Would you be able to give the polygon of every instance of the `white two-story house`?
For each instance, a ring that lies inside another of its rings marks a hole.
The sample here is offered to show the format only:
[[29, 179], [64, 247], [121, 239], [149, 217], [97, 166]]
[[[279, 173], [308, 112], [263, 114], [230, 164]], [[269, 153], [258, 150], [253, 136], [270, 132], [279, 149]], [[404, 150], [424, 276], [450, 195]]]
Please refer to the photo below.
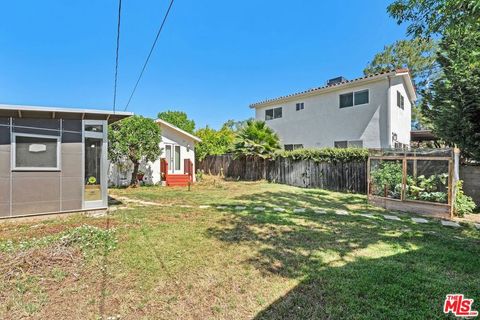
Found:
[[410, 145], [411, 117], [411, 107], [416, 99], [415, 88], [408, 69], [398, 69], [350, 80], [340, 77], [329, 80], [326, 86], [315, 88], [281, 97], [251, 104], [250, 107], [255, 109], [257, 120], [264, 120], [279, 136], [282, 144], [286, 150], [301, 148], [322, 147], [354, 147], [377, 148], [400, 148]]

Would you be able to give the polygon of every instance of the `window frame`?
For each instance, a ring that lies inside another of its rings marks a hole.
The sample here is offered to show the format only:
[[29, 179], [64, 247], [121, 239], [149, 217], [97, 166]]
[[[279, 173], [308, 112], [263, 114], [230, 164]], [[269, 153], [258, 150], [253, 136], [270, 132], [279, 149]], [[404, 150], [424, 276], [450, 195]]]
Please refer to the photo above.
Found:
[[[370, 104], [370, 92], [369, 88], [365, 88], [367, 89], [362, 89], [360, 90], [347, 92], [339, 94], [339, 101], [338, 99], [340, 109], [353, 107], [358, 106], [360, 106]], [[358, 93], [363, 92], [366, 91], [367, 93], [367, 101], [366, 103], [356, 104], [355, 101], [355, 94]], [[352, 94], [352, 105], [344, 106], [342, 108], [341, 103], [341, 96], [348, 95]]]
[[[362, 90], [354, 91], [353, 94], [353, 106], [358, 106], [365, 105], [370, 103], [370, 93], [369, 89], [364, 89]], [[364, 92], [366, 91], [367, 93], [367, 102], [359, 104], [356, 104], [355, 94], [357, 93]]]
[[405, 99], [402, 93], [398, 90], [397, 91], [397, 107], [398, 107], [403, 110], [405, 109]]
[[[61, 137], [57, 136], [37, 134], [33, 134], [16, 132], [11, 132], [11, 171], [44, 171], [48, 172], [57, 171], [61, 171]], [[17, 157], [16, 146], [16, 137], [38, 138], [56, 140], [57, 144], [56, 167], [17, 167], [16, 162]]]
[[[348, 140], [337, 140], [339, 141], [334, 141], [334, 148], [348, 148]], [[345, 143], [345, 147], [335, 145], [337, 144], [341, 144], [339, 143]]]
[[[265, 109], [265, 121], [268, 121], [276, 119], [283, 118], [283, 107], [273, 107], [275, 108]], [[268, 119], [267, 118], [267, 111], [272, 111], [272, 118]], [[276, 117], [275, 116], [275, 110], [280, 110], [280, 116]]]
[[296, 111], [299, 111], [304, 110], [304, 102], [300, 102], [296, 103]]

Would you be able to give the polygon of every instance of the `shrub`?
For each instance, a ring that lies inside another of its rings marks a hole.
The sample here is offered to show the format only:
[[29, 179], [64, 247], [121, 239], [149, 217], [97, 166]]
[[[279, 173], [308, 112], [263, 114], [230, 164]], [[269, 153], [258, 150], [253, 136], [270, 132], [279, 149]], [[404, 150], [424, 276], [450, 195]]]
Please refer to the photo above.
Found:
[[468, 214], [472, 213], [476, 206], [475, 203], [471, 197], [464, 194], [463, 189], [463, 182], [462, 180], [458, 180], [456, 184], [456, 195], [454, 201], [454, 211], [457, 216], [462, 217], [466, 214]]
[[289, 158], [295, 160], [312, 160], [318, 162], [339, 162], [362, 161], [366, 161], [368, 157], [368, 149], [360, 148], [313, 148], [309, 149], [298, 149], [290, 151], [279, 151], [274, 154], [274, 158]]

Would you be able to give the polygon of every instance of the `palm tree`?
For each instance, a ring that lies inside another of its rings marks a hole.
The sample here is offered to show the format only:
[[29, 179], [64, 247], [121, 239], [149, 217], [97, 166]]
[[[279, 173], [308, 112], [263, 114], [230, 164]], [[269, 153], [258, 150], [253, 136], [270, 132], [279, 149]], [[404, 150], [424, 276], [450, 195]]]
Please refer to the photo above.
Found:
[[233, 149], [233, 151], [237, 156], [256, 157], [260, 157], [265, 159], [271, 157], [276, 150], [280, 149], [279, 139], [277, 134], [272, 129], [268, 127], [264, 121], [248, 120], [245, 125], [241, 127], [237, 134]]

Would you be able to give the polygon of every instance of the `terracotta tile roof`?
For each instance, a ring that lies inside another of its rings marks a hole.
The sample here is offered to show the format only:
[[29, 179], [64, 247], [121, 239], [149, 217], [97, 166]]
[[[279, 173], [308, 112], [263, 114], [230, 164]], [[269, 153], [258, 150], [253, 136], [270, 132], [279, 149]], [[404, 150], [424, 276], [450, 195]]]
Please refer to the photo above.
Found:
[[410, 73], [409, 69], [405, 68], [400, 69], [393, 69], [387, 70], [377, 73], [368, 75], [361, 77], [332, 84], [319, 87], [312, 88], [307, 90], [279, 97], [265, 100], [251, 104], [250, 107], [253, 108], [260, 105], [267, 103], [278, 101], [288, 98], [309, 93], [321, 90], [328, 88], [337, 87], [346, 84], [379, 76], [384, 75], [395, 73], [402, 73], [406, 72]]

